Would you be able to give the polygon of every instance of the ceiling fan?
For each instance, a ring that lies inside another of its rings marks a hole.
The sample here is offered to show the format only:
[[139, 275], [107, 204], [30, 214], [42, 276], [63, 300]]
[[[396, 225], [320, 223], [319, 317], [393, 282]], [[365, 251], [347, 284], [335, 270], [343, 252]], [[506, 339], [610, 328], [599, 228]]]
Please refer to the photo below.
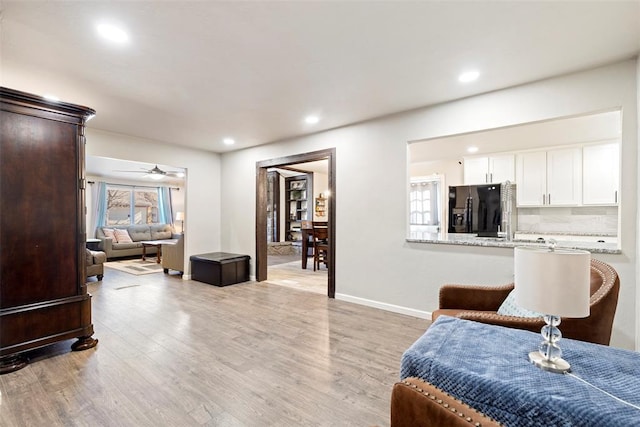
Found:
[[145, 174], [145, 177], [148, 177], [152, 179], [159, 180], [163, 179], [165, 176], [170, 177], [176, 177], [181, 178], [185, 176], [184, 172], [180, 171], [165, 171], [161, 169], [156, 165], [150, 169], [140, 168], [143, 169], [139, 171], [137, 170], [117, 170], [113, 172], [139, 173]]

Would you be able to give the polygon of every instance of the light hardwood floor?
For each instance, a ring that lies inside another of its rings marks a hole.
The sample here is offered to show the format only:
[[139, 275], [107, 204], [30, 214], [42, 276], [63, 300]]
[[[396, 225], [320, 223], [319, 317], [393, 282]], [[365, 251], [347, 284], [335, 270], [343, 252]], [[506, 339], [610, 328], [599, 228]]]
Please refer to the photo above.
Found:
[[313, 263], [311, 258], [306, 270], [302, 269], [300, 258], [296, 260], [281, 264], [271, 265], [268, 267], [267, 282], [277, 285], [320, 294], [327, 296], [328, 292], [328, 273], [327, 268], [323, 266], [315, 271], [313, 271]]
[[70, 352], [70, 340], [31, 353], [32, 363], [20, 371], [0, 376], [0, 426], [11, 426], [304, 426], [384, 426], [389, 424], [389, 401], [392, 384], [398, 380], [400, 359], [403, 351], [422, 334], [428, 325], [424, 320], [330, 299], [325, 296], [266, 283], [251, 282], [221, 288], [162, 274], [136, 276], [108, 269], [103, 282], [90, 282], [89, 289], [93, 296], [93, 320], [98, 347], [86, 351]]

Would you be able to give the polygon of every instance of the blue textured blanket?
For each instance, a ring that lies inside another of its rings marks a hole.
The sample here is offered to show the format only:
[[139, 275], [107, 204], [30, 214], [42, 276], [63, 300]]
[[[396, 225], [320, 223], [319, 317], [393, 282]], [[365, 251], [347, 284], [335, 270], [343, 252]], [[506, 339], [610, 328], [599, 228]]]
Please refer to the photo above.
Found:
[[535, 350], [542, 339], [539, 334], [442, 316], [402, 355], [401, 378], [414, 377], [422, 378], [506, 426], [572, 426], [640, 426], [640, 410], [628, 405], [572, 376], [578, 377], [616, 397], [640, 407], [640, 353], [567, 339], [560, 340], [564, 358], [572, 365], [571, 376], [543, 371], [529, 363], [528, 352]]

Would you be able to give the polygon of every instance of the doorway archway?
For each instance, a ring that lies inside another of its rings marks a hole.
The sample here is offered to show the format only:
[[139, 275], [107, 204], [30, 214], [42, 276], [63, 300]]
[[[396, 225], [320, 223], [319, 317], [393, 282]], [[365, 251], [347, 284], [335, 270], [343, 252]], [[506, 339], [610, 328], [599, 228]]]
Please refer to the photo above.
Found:
[[327, 149], [256, 162], [256, 281], [267, 281], [267, 169], [320, 160], [328, 160], [328, 183], [331, 196], [328, 200], [329, 210], [328, 214], [329, 236], [329, 252], [328, 285], [327, 294], [329, 298], [335, 298], [335, 267], [336, 263], [335, 250], [335, 227], [336, 183], [335, 148]]

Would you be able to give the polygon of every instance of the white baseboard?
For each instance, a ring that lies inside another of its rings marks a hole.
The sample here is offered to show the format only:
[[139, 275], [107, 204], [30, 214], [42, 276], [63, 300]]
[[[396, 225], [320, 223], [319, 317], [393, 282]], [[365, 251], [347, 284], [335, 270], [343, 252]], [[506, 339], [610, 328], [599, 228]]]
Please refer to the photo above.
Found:
[[182, 280], [191, 280], [191, 275], [189, 274], [190, 275], [186, 274], [183, 274], [182, 276]]
[[381, 302], [343, 294], [336, 293], [335, 296], [336, 299], [349, 302], [397, 313], [430, 320], [431, 318], [431, 312], [413, 309], [411, 308], [395, 305]]

